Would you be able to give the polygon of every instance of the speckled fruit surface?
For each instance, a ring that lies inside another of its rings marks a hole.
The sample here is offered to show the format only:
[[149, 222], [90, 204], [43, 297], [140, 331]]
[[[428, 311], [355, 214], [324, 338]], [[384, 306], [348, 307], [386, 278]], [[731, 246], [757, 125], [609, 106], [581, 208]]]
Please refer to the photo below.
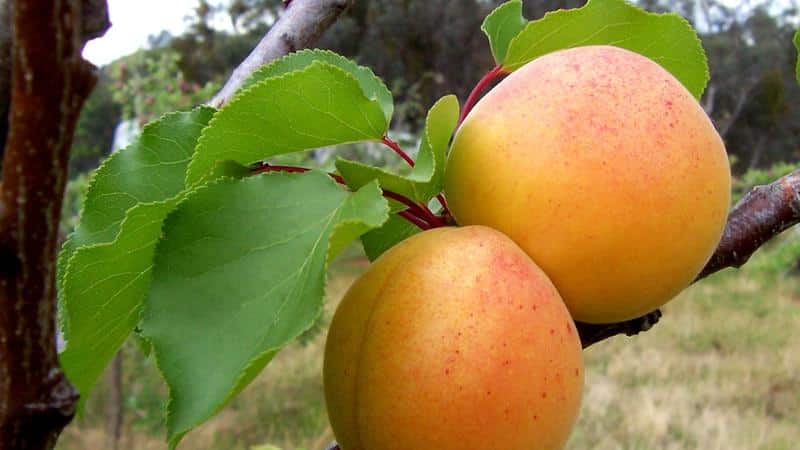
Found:
[[325, 349], [324, 378], [329, 419], [342, 450], [555, 450], [563, 448], [578, 413], [583, 381], [582, 348], [573, 322], [555, 287], [523, 251], [506, 236], [485, 226], [439, 228], [415, 235], [384, 253], [348, 291], [333, 317]]
[[460, 225], [486, 225], [505, 233], [521, 246], [553, 281], [575, 319], [596, 324], [628, 320], [659, 307], [689, 285], [710, 257], [723, 231], [730, 200], [730, 170], [723, 142], [695, 98], [667, 71], [650, 59], [623, 49], [606, 46], [589, 46], [554, 52], [535, 60], [508, 76], [477, 103], [457, 132], [446, 170], [445, 191], [452, 212]]

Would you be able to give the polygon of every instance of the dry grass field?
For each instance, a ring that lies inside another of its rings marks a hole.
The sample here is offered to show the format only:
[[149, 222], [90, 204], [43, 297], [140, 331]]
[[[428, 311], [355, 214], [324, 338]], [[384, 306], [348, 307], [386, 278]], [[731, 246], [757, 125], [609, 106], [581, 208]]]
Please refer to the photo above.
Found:
[[[788, 273], [793, 261], [785, 262], [786, 239], [757, 254], [743, 270], [721, 273], [695, 285], [666, 307], [663, 321], [650, 331], [634, 338], [618, 337], [590, 348], [585, 352], [587, 369], [585, 394], [581, 415], [567, 449], [574, 450], [792, 450], [800, 447], [800, 277]], [[180, 448], [190, 450], [252, 450], [268, 443], [284, 450], [302, 449], [319, 450], [332, 440], [325, 413], [321, 377], [324, 330], [333, 308], [348, 286], [366, 266], [361, 258], [340, 259], [330, 277], [328, 311], [318, 332], [284, 350], [256, 381], [216, 418], [187, 436]], [[160, 423], [160, 402], [165, 390], [148, 364], [137, 356], [132, 345], [126, 358], [126, 418], [121, 450], [165, 450]], [[66, 431], [58, 450], [101, 449], [107, 447], [103, 424], [103, 393], [101, 388], [89, 403], [85, 417]]]

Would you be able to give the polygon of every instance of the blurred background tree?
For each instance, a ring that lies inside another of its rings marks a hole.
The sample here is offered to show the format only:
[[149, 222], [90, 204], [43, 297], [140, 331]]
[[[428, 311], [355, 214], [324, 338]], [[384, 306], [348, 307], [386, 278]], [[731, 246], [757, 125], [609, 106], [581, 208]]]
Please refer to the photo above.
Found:
[[[796, 52], [790, 40], [800, 17], [794, 3], [781, 0], [765, 0], [732, 6], [729, 0], [640, 0], [641, 5], [653, 11], [675, 11], [687, 18], [700, 31], [713, 76], [701, 101], [726, 142], [730, 154], [734, 156], [734, 170], [738, 175], [752, 168], [766, 168], [777, 162], [792, 162], [800, 159], [797, 147], [800, 119], [800, 88], [794, 80]], [[174, 36], [165, 32], [151, 39], [151, 48], [123, 57], [104, 68], [105, 77], [86, 107], [76, 141], [75, 170], [86, 170], [112, 148], [113, 130], [121, 116], [135, 116], [140, 124], [164, 112], [204, 101], [214, 86], [218, 86], [251, 49], [282, 11], [281, 0], [199, 0], [184, 34]], [[464, 99], [475, 82], [494, 64], [484, 37], [478, 30], [482, 20], [502, 0], [374, 0], [360, 1], [326, 33], [319, 45], [348, 56], [371, 68], [388, 83], [398, 104], [392, 129], [417, 133], [429, 106], [442, 94], [452, 92]], [[523, 8], [528, 19], [540, 18], [546, 11], [581, 6], [581, 0], [526, 0]], [[225, 31], [212, 26], [221, 17], [231, 24]]]

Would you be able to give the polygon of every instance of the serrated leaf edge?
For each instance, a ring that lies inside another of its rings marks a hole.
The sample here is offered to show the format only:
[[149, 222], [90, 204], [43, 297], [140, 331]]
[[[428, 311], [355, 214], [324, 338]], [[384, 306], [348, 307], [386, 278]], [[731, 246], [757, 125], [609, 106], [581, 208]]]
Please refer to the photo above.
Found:
[[[245, 387], [240, 385], [245, 373], [251, 368], [258, 364], [271, 353], [276, 354], [303, 333], [312, 327], [324, 308], [324, 301], [327, 285], [327, 275], [323, 276], [322, 296], [313, 319], [300, 331], [282, 345], [266, 349], [251, 359], [243, 368], [228, 394], [216, 409], [204, 417], [196, 424], [190, 428], [173, 434], [174, 430], [167, 430], [170, 450], [174, 450], [186, 434], [211, 418], [227, 406], [230, 400]], [[337, 229], [346, 224], [357, 224], [362, 222], [355, 220], [348, 220], [338, 223], [333, 227], [327, 245], [323, 273], [326, 275], [329, 263], [330, 242], [336, 234]], [[155, 351], [155, 346], [147, 336], [142, 335], [143, 339], [149, 343], [155, 367], [162, 379], [166, 380], [159, 356], [159, 352]], [[174, 212], [184, 202], [194, 195], [212, 186], [230, 180], [228, 179], [216, 179], [193, 190], [190, 195], [185, 196], [175, 207]], [[164, 412], [165, 423], [169, 425], [169, 419], [172, 414], [173, 397], [171, 393], [171, 387], [167, 384], [169, 393]], [[292, 178], [304, 175], [302, 173], [268, 172], [256, 176], [261, 177], [267, 176]], [[388, 217], [388, 203], [384, 210], [385, 214], [384, 224]], [[331, 178], [330, 183], [337, 185]], [[321, 172], [316, 169], [311, 171]]]
[[[139, 205], [150, 205], [170, 201], [176, 197], [156, 202], [138, 202], [126, 210], [124, 217], [119, 222], [117, 232], [112, 240], [104, 242], [99, 242], [74, 248], [68, 256], [66, 251], [67, 245], [72, 242], [80, 224], [67, 236], [58, 253], [56, 267], [63, 267], [63, 271], [57, 276], [57, 321], [62, 334], [66, 336], [69, 325], [66, 314], [62, 314], [62, 294], [73, 258], [79, 249], [92, 247], [104, 244], [112, 244], [117, 241], [123, 228], [123, 224], [127, 221], [129, 212]], [[96, 188], [97, 181], [100, 176], [105, 176], [102, 172], [125, 152], [137, 145], [142, 136], [153, 129], [164, 125], [166, 119], [188, 113], [192, 114], [201, 110], [208, 110], [213, 116], [217, 109], [207, 105], [200, 105], [188, 111], [175, 111], [163, 114], [159, 118], [144, 125], [136, 140], [125, 147], [114, 152], [103, 161], [97, 169], [92, 172], [89, 179], [84, 200], [79, 213], [80, 218], [84, 217], [88, 202], [86, 201]]]
[[[431, 182], [436, 172], [437, 164], [446, 164], [446, 157], [441, 161], [436, 160], [436, 153], [432, 151], [434, 160], [434, 166], [430, 173], [421, 175], [413, 171], [406, 176], [398, 174], [383, 168], [366, 164], [359, 162], [337, 157], [337, 162], [344, 162], [352, 167], [359, 166], [370, 169], [379, 174], [398, 179], [405, 182], [409, 182], [413, 184], [414, 199], [423, 202], [427, 202], [439, 192], [436, 192], [429, 196], [427, 195], [423, 196], [418, 192], [416, 184], [425, 184]], [[438, 99], [430, 108], [427, 115], [424, 130], [424, 138], [420, 140], [419, 148], [420, 150], [426, 141], [430, 147], [431, 140], [430, 135], [430, 123], [429, 118], [431, 113], [441, 102], [455, 99], [457, 111], [460, 111], [460, 106], [457, 97], [453, 94], [448, 94]], [[456, 113], [456, 121], [454, 121], [454, 126], [450, 133], [451, 138], [455, 130], [458, 113]], [[378, 181], [377, 177], [372, 181]]]
[[[192, 170], [196, 165], [195, 157], [198, 155], [198, 151], [207, 139], [207, 135], [214, 127], [218, 121], [220, 113], [242, 101], [242, 99], [252, 94], [254, 90], [262, 88], [265, 84], [275, 82], [308, 71], [313, 67], [320, 65], [341, 73], [357, 85], [358, 85], [364, 99], [378, 106], [379, 109], [383, 110], [380, 106], [380, 102], [374, 99], [368, 98], [364, 93], [357, 79], [350, 73], [332, 64], [317, 60], [302, 69], [288, 72], [284, 74], [267, 78], [238, 91], [226, 104], [215, 113], [207, 125], [202, 131], [196, 145], [194, 154], [187, 168], [185, 183], [186, 187], [191, 187], [211, 181], [207, 177], [212, 173], [212, 169], [205, 170], [203, 174], [193, 175], [197, 170]], [[369, 141], [368, 139], [343, 142], [340, 144]], [[291, 153], [313, 150], [314, 147], [306, 149], [300, 150]], [[385, 123], [383, 133], [388, 129], [389, 124]], [[218, 164], [218, 161], [213, 164]]]
[[[690, 91], [694, 97], [699, 99], [704, 91], [710, 79], [710, 71], [708, 63], [707, 55], [697, 32], [685, 18], [678, 14], [673, 12], [665, 13], [658, 13], [645, 10], [634, 5], [625, 0], [604, 0], [610, 2], [616, 2], [621, 5], [636, 11], [641, 14], [652, 17], [661, 21], [665, 19], [675, 17], [691, 32], [696, 48], [703, 60], [703, 86], [697, 94]], [[556, 17], [563, 15], [573, 14], [578, 11], [586, 9], [599, 0], [588, 0], [586, 4], [578, 8], [562, 9], [547, 12], [540, 18], [529, 22], [509, 43], [509, 51], [528, 29], [549, 18]], [[544, 54], [530, 60], [507, 66], [502, 66], [505, 70], [512, 72], [520, 68], [526, 64], [544, 55]], [[553, 51], [579, 47], [582, 45], [575, 45], [577, 46], [565, 47]], [[642, 55], [654, 61], [663, 67], [660, 63], [646, 55]]]
[[[256, 70], [248, 79], [253, 80], [273, 67], [282, 63], [285, 59], [290, 58], [296, 55], [315, 54], [325, 54], [331, 56], [337, 57], [353, 65], [355, 70], [361, 72], [371, 75], [378, 83], [383, 88], [388, 92], [393, 102], [393, 95], [385, 83], [382, 78], [378, 77], [371, 68], [361, 65], [349, 58], [327, 49], [304, 49], [294, 52], [272, 61]], [[380, 105], [380, 101], [377, 95], [370, 96], [361, 86], [361, 83], [358, 83], [365, 97], [371, 100], [376, 100]], [[277, 76], [270, 76], [256, 82], [251, 81], [244, 84], [245, 88], [249, 88], [253, 85], [270, 78], [274, 78]], [[388, 123], [391, 119], [394, 105], [392, 103], [392, 109], [386, 117]], [[306, 66], [301, 69], [296, 69], [286, 74], [307, 68]], [[324, 60], [319, 62], [327, 63]], [[516, 2], [521, 0], [512, 0]]]
[[[490, 48], [496, 63], [502, 65], [503, 61], [498, 60], [495, 48], [492, 44], [493, 39], [486, 27], [488, 21], [496, 14], [498, 14], [502, 11], [513, 6], [518, 6], [521, 14], [522, 12], [522, 0], [510, 0], [498, 6], [487, 15], [482, 23], [480, 28], [489, 40]], [[510, 48], [513, 37], [506, 49], [506, 56], [508, 48]]]

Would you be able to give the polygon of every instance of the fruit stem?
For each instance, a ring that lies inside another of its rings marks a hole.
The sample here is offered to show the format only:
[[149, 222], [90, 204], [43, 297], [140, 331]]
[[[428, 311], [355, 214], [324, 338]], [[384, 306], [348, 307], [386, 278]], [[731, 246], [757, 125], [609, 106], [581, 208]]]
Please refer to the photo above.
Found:
[[459, 126], [462, 123], [478, 100], [481, 93], [491, 82], [498, 78], [507, 74], [501, 65], [497, 65], [484, 75], [475, 86], [469, 95], [460, 115], [458, 122]]
[[432, 226], [423, 220], [411, 213], [409, 209], [396, 213], [401, 217], [405, 219], [419, 228], [424, 231], [432, 228]]
[[[396, 141], [394, 141], [387, 136], [384, 135], [381, 142], [391, 149], [403, 159], [407, 162], [410, 167], [414, 167], [415, 163], [411, 157], [404, 151]], [[437, 216], [425, 205], [420, 205], [424, 212], [424, 214], [434, 221], [428, 220], [434, 227], [445, 226], [445, 221]], [[442, 206], [444, 215], [450, 214], [445, 199], [442, 194], [437, 194], [436, 198]]]
[[394, 151], [398, 155], [407, 162], [410, 167], [414, 167], [415, 163], [413, 159], [403, 150], [397, 142], [388, 137], [385, 134], [382, 138], [381, 142]]
[[428, 208], [423, 205], [418, 204], [403, 196], [392, 191], [384, 190], [383, 192], [385, 197], [391, 199], [395, 200], [407, 206], [409, 211], [427, 222], [433, 227], [440, 227], [445, 226], [444, 221], [431, 212]]

